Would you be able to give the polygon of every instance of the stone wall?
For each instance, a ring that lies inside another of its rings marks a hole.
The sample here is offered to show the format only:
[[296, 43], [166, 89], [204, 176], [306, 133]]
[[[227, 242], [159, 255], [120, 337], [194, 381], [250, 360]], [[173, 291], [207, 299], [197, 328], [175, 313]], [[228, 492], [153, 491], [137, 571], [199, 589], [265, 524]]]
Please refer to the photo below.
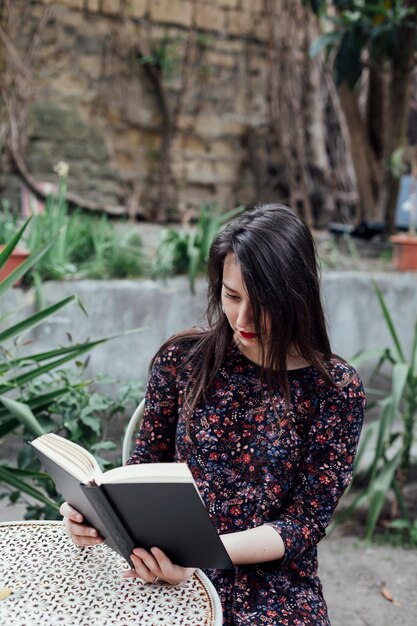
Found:
[[[162, 101], [146, 64], [163, 63], [165, 70], [162, 84], [164, 97], [171, 112], [181, 103], [175, 123], [176, 130], [171, 137], [171, 174], [167, 204], [168, 216], [176, 219], [206, 202], [217, 201], [227, 209], [239, 202], [249, 202], [255, 199], [255, 182], [248, 156], [248, 140], [268, 147], [268, 27], [263, 0], [34, 0], [14, 0], [9, 35], [22, 58], [35, 30], [47, 8], [52, 10], [50, 18], [42, 29], [31, 69], [33, 90], [28, 106], [27, 141], [24, 154], [30, 170], [38, 181], [54, 181], [53, 165], [62, 160], [70, 164], [69, 189], [92, 200], [126, 207], [133, 214], [149, 219], [155, 206], [161, 160], [161, 125], [164, 120]], [[3, 153], [1, 159], [0, 194], [15, 196], [21, 183]], [[145, 64], [138, 57], [139, 48], [145, 55]]]

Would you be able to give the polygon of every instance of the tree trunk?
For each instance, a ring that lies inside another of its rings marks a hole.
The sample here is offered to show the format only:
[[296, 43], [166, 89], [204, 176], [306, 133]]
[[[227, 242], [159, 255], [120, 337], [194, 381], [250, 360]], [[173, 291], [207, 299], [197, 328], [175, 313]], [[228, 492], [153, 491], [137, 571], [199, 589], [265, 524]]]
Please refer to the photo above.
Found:
[[314, 211], [315, 217], [315, 225], [319, 228], [325, 227], [334, 219], [335, 211], [335, 202], [334, 185], [326, 142], [327, 129], [325, 108], [326, 102], [323, 96], [324, 88], [322, 78], [323, 58], [312, 58], [309, 52], [310, 45], [319, 35], [318, 21], [313, 17], [306, 15], [307, 25], [307, 36], [305, 42], [304, 56], [306, 69], [306, 83], [304, 109], [306, 116], [307, 159], [317, 195], [315, 205], [320, 205], [320, 211]]
[[375, 192], [377, 187], [375, 158], [368, 140], [364, 124], [359, 111], [357, 95], [355, 91], [350, 89], [346, 83], [343, 83], [338, 90], [342, 107], [344, 111], [349, 132], [351, 146], [352, 158], [356, 176], [359, 196], [359, 214], [357, 217], [357, 222], [365, 219], [378, 219], [378, 209]]
[[385, 133], [386, 126], [385, 125], [386, 117], [384, 114], [385, 109], [386, 93], [384, 77], [382, 64], [376, 66], [374, 65], [370, 67], [369, 72], [366, 111], [366, 124], [368, 132], [369, 141], [378, 163], [382, 161], [384, 157]]
[[[408, 121], [410, 105], [411, 74], [414, 66], [414, 54], [417, 23], [417, 0], [409, 0], [408, 4], [416, 12], [407, 18], [407, 26], [403, 25], [400, 30], [398, 37], [399, 43], [395, 47], [392, 70], [390, 89], [389, 116], [389, 129], [387, 139], [387, 155], [389, 160], [395, 150], [406, 147]], [[382, 211], [389, 235], [395, 231], [395, 213], [400, 181], [393, 174], [390, 169], [386, 172], [382, 202]], [[409, 25], [412, 19], [412, 26]]]

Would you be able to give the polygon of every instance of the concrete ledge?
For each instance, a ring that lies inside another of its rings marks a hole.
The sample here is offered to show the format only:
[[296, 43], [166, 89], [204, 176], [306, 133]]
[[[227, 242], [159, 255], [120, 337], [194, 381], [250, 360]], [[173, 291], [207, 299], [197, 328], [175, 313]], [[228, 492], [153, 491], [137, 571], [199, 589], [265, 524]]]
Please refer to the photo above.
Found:
[[[145, 327], [141, 333], [117, 339], [98, 347], [91, 352], [88, 375], [106, 374], [122, 381], [146, 378], [148, 363], [160, 344], [174, 332], [191, 325], [202, 323], [205, 306], [205, 279], [198, 279], [195, 296], [191, 295], [186, 277], [176, 277], [165, 282], [144, 280], [47, 282], [42, 288], [46, 305], [73, 294], [77, 294], [88, 312], [88, 318], [76, 304], [69, 305], [36, 329], [29, 337], [34, 342], [27, 348], [34, 351], [45, 350], [68, 344], [68, 332], [74, 342], [106, 336], [134, 328]], [[361, 350], [390, 345], [390, 340], [372, 284], [372, 277], [380, 284], [406, 353], [410, 351], [417, 309], [417, 275], [391, 273], [370, 275], [362, 272], [329, 272], [323, 275], [323, 296], [334, 351], [347, 359]], [[12, 312], [2, 323], [2, 327], [34, 311], [35, 299], [34, 290], [24, 291], [15, 288], [0, 303], [0, 315]]]

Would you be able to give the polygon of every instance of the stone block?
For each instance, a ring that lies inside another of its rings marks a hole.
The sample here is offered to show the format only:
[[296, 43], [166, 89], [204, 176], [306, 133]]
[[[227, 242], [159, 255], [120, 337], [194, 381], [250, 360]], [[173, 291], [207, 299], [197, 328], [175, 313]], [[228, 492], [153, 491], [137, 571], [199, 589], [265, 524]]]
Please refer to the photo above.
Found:
[[195, 125], [195, 132], [203, 137], [241, 136], [245, 129], [246, 125], [243, 118], [232, 115], [225, 115], [207, 114], [198, 116]]
[[238, 7], [239, 1], [240, 0], [218, 0], [219, 7], [220, 6], [226, 8], [231, 8], [233, 9]]
[[207, 4], [197, 4], [195, 15], [195, 23], [198, 29], [220, 32], [224, 29], [225, 21], [225, 13], [218, 7]]
[[187, 114], [183, 114], [178, 117], [177, 122], [177, 126], [180, 130], [185, 131], [191, 131], [194, 129], [195, 123], [195, 116]]
[[254, 26], [253, 33], [254, 38], [262, 42], [268, 42], [270, 38], [270, 31], [268, 22], [266, 18], [261, 18], [256, 21]]
[[156, 22], [160, 22], [179, 25], [187, 27], [191, 26], [192, 22], [192, 3], [188, 0], [153, 0], [150, 4], [150, 19]]
[[100, 0], [87, 0], [86, 7], [87, 10], [92, 13], [98, 13], [100, 9]]
[[217, 195], [217, 191], [218, 187], [210, 185], [187, 184], [185, 187], [180, 190], [179, 194], [178, 209], [180, 213], [185, 214], [189, 217], [193, 216], [197, 220], [201, 213], [201, 205], [206, 204], [217, 203], [219, 199]]
[[216, 160], [216, 169], [217, 177], [216, 184], [231, 184], [235, 182], [239, 173], [241, 165], [240, 160], [236, 158], [237, 159], [231, 160]]
[[265, 14], [265, 0], [241, 0], [241, 9], [246, 12], [254, 14]]
[[178, 159], [179, 160], [173, 159], [171, 165], [171, 171], [177, 183], [183, 181], [185, 177], [184, 174], [185, 173], [184, 166], [184, 162], [185, 161]]
[[147, 4], [146, 0], [129, 0], [127, 7], [128, 15], [133, 18], [139, 19], [144, 17], [146, 13], [147, 8]]
[[120, 14], [121, 7], [121, 3], [120, 0], [102, 0], [102, 12], [106, 15], [115, 16]]
[[188, 183], [201, 184], [215, 184], [217, 180], [216, 164], [209, 160], [199, 159], [194, 159], [185, 163], [184, 174]]
[[54, 77], [53, 87], [55, 96], [54, 97], [63, 99], [64, 100], [67, 98], [73, 102], [79, 100], [85, 96], [86, 85], [85, 82], [78, 72], [71, 73], [62, 71]]
[[177, 144], [172, 148], [182, 152], [185, 156], [198, 155], [207, 155], [209, 151], [209, 145], [204, 141], [200, 138], [194, 135], [188, 134], [183, 134], [178, 140]]
[[193, 159], [185, 163], [185, 176], [188, 184], [193, 184], [214, 185], [228, 183], [233, 183], [236, 179], [240, 165], [239, 159], [230, 160], [206, 159]]
[[212, 65], [230, 69], [234, 68], [236, 64], [236, 57], [234, 56], [218, 52], [210, 51], [205, 55], [205, 60], [208, 65]]
[[220, 52], [232, 53], [243, 54], [244, 52], [244, 41], [235, 39], [235, 40], [226, 39], [222, 39], [215, 42], [215, 51]]
[[84, 8], [84, 0], [63, 0], [61, 3], [65, 6], [69, 8], [76, 9], [80, 10]]
[[91, 55], [86, 56], [80, 56], [78, 60], [78, 64], [81, 72], [86, 74], [90, 78], [97, 79], [101, 76], [102, 72], [102, 63], [101, 59], [97, 56]]
[[232, 140], [227, 141], [220, 139], [218, 140], [214, 140], [210, 145], [210, 154], [215, 157], [224, 159], [231, 158], [236, 158], [237, 153], [242, 151], [241, 147], [239, 148], [236, 141]]
[[228, 12], [227, 17], [227, 32], [232, 35], [242, 37], [250, 33], [253, 27], [253, 20], [251, 15], [247, 12], [233, 10]]

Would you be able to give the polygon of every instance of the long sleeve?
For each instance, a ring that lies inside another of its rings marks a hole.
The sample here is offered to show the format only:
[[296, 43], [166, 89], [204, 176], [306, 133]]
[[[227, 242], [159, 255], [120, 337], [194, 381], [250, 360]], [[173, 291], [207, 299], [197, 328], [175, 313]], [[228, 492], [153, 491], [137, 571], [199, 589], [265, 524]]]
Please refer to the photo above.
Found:
[[162, 462], [173, 462], [175, 452], [175, 437], [178, 414], [178, 400], [177, 367], [181, 359], [178, 353], [178, 347], [170, 346], [158, 354], [149, 375], [146, 391], [144, 415], [134, 449], [127, 464]]
[[279, 518], [269, 523], [279, 532], [284, 542], [285, 552], [281, 565], [290, 561], [306, 550], [317, 544], [325, 536], [325, 531], [340, 498], [352, 478], [354, 461], [363, 421], [365, 405], [365, 394], [359, 377], [355, 375], [352, 381], [344, 387], [335, 389], [321, 402], [319, 415], [310, 429], [308, 450], [301, 465], [296, 481], [283, 503], [282, 513]]

